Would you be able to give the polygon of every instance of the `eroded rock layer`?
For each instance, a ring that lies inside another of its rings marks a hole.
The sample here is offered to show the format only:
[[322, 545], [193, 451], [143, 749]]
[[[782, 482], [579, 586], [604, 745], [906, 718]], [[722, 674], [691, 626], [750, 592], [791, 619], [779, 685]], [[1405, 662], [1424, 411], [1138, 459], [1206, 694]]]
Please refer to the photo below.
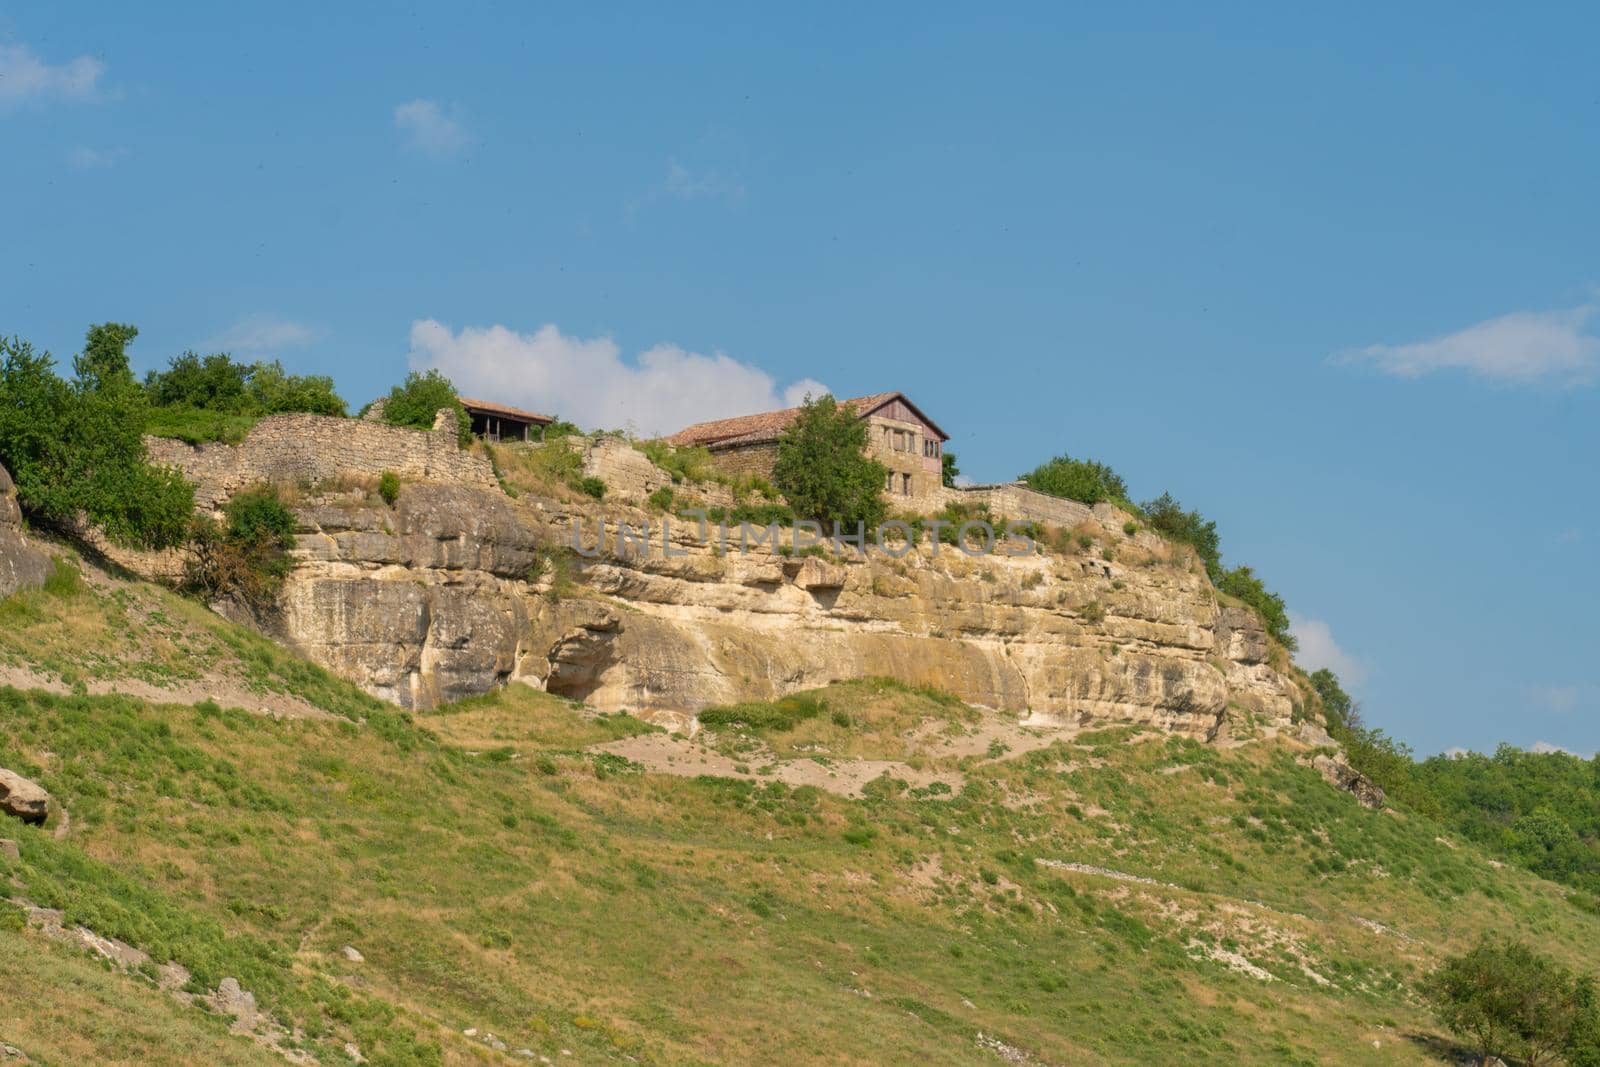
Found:
[[[423, 708], [516, 679], [611, 710], [692, 712], [710, 704], [772, 696], [874, 674], [946, 689], [975, 704], [1093, 721], [1150, 723], [1193, 736], [1214, 737], [1230, 711], [1286, 724], [1299, 697], [1294, 681], [1272, 664], [1273, 650], [1253, 613], [1221, 604], [1194, 557], [1148, 535], [1123, 533], [1126, 516], [1106, 507], [1081, 527], [1066, 551], [1020, 557], [966, 556], [949, 546], [922, 545], [909, 555], [785, 556], [765, 544], [741, 553], [736, 533], [727, 549], [699, 543], [694, 523], [676, 523], [664, 542], [659, 519], [638, 511], [510, 499], [496, 491], [440, 484], [408, 485], [393, 508], [352, 499], [303, 508], [300, 557], [282, 598], [281, 636], [314, 659], [383, 697]], [[655, 524], [647, 551], [620, 551], [612, 537], [601, 555], [586, 559], [570, 549], [572, 522], [582, 522], [581, 544], [593, 547], [599, 519]]]

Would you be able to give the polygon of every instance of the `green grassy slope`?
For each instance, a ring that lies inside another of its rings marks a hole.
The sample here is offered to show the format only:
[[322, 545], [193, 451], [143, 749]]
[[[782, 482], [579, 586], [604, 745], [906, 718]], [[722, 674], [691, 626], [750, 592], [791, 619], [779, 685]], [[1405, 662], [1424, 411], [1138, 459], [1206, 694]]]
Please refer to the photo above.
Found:
[[[70, 637], [146, 627], [139, 641], [201, 644], [241, 687], [285, 691], [331, 716], [277, 720], [240, 710], [28, 689], [0, 688], [0, 763], [40, 780], [71, 812], [70, 833], [8, 825], [22, 859], [0, 861], [13, 895], [189, 968], [195, 992], [234, 976], [323, 1063], [342, 1063], [350, 1041], [373, 1063], [506, 1062], [485, 1037], [566, 1062], [999, 1062], [1003, 1051], [1041, 1062], [1434, 1063], [1435, 1029], [1411, 990], [1433, 959], [1487, 928], [1516, 933], [1575, 964], [1600, 937], [1600, 919], [1569, 904], [1561, 888], [1492, 862], [1414, 814], [1364, 811], [1268, 741], [1226, 751], [1127, 730], [1102, 731], [1028, 752], [949, 756], [966, 785], [951, 795], [878, 781], [861, 800], [766, 780], [657, 775], [589, 747], [651, 729], [625, 716], [602, 717], [521, 687], [413, 719], [150, 586], [101, 583], [0, 608], [10, 624], [0, 646], [11, 666], [59, 662]], [[262, 1062], [271, 1057], [201, 1011], [160, 994], [148, 974], [111, 972], [28, 931], [0, 931], [0, 1035], [42, 1062]], [[827, 712], [722, 733], [727, 749], [899, 758], [906, 725], [929, 720], [966, 731], [979, 714], [934, 695], [858, 683], [817, 693]]]

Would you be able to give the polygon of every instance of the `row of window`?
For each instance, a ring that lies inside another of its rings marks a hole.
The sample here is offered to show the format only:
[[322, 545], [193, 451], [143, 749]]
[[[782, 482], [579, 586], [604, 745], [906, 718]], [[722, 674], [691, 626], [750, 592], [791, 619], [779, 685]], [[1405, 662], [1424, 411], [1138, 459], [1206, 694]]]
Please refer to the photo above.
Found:
[[909, 473], [891, 471], [887, 473], [885, 491], [893, 494], [896, 490], [896, 479], [899, 479], [899, 490], [902, 495], [911, 496], [911, 477]]
[[[895, 452], [916, 452], [917, 435], [915, 431], [908, 431], [885, 426], [883, 430], [885, 446]], [[935, 438], [924, 436], [922, 443], [922, 455], [927, 458], [937, 458], [940, 454], [940, 442]]]

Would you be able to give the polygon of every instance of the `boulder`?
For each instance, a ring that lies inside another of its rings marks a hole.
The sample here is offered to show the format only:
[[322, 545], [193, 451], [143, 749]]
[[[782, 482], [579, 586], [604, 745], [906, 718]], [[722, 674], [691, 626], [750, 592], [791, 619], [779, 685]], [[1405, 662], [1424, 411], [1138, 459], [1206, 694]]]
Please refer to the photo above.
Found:
[[1319, 753], [1312, 761], [1312, 766], [1332, 785], [1352, 794], [1362, 806], [1373, 809], [1381, 809], [1385, 802], [1385, 792], [1366, 776], [1348, 765], [1343, 759]]
[[20, 511], [15, 496], [14, 485], [7, 471], [0, 466], [0, 599], [20, 590], [42, 585], [51, 570], [50, 559], [44, 552], [31, 544], [22, 532]]
[[32, 781], [4, 768], [0, 768], [0, 811], [33, 825], [41, 825], [46, 821], [50, 796], [44, 789]]
[[1337, 742], [1320, 723], [1310, 720], [1302, 722], [1296, 736], [1301, 743], [1314, 747], [1337, 747]]

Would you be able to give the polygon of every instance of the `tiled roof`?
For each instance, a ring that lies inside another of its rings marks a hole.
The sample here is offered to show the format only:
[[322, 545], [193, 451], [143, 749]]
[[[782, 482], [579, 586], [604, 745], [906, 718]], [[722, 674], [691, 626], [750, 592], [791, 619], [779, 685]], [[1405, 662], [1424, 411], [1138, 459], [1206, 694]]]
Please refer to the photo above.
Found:
[[527, 411], [513, 407], [470, 398], [462, 396], [458, 398], [463, 406], [470, 412], [497, 416], [541, 425], [553, 423], [553, 417]]
[[[694, 424], [666, 438], [668, 443], [679, 446], [700, 445], [717, 448], [734, 447], [776, 440], [800, 413], [800, 407], [785, 409]], [[840, 401], [840, 405], [853, 407], [863, 418], [898, 397], [920, 415], [920, 411], [901, 392], [891, 391]], [[925, 422], [943, 437], [943, 431], [922, 415]]]

